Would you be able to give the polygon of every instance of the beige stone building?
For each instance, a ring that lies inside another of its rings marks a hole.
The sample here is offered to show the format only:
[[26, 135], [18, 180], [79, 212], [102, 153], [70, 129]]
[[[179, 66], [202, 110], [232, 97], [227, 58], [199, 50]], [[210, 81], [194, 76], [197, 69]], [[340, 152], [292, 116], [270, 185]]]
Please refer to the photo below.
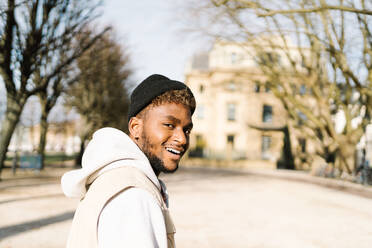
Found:
[[196, 55], [190, 62], [186, 70], [186, 82], [193, 91], [197, 102], [197, 108], [193, 118], [194, 128], [191, 136], [189, 157], [203, 157], [219, 160], [269, 161], [272, 165], [280, 158], [283, 145], [283, 132], [271, 130], [280, 128], [285, 125], [287, 118], [286, 113], [281, 103], [265, 85], [267, 79], [260, 73], [254, 60], [244, 45], [236, 43], [218, 41], [208, 53]]

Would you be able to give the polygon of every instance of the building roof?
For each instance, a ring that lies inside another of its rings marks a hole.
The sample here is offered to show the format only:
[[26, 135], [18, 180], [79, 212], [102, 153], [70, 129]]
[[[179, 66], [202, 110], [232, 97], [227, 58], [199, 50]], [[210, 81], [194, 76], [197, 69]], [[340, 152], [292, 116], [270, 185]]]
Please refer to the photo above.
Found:
[[200, 52], [202, 53], [198, 53], [193, 56], [191, 62], [191, 69], [194, 70], [208, 70], [209, 68], [209, 53], [207, 52]]

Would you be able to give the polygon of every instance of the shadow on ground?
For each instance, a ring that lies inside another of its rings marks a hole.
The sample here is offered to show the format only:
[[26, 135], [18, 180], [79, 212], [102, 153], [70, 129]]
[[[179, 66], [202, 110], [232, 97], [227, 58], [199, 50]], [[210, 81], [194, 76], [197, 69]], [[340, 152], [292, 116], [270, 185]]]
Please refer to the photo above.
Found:
[[58, 194], [54, 194], [42, 195], [27, 197], [21, 197], [11, 199], [7, 199], [7, 200], [0, 201], [0, 205], [3, 204], [12, 203], [14, 202], [25, 201], [39, 199], [43, 199], [59, 197], [65, 197], [64, 194], [60, 193]]
[[23, 223], [19, 224], [0, 228], [0, 240], [5, 238], [19, 234], [23, 232], [30, 231], [33, 229], [41, 228], [41, 227], [56, 223], [65, 221], [73, 218], [74, 212], [75, 211], [70, 211], [61, 214], [49, 217]]

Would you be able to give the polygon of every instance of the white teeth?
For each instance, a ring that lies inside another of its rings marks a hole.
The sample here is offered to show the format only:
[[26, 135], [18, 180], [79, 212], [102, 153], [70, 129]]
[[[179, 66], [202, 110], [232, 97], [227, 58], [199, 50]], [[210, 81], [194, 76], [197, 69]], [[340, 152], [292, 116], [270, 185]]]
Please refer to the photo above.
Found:
[[181, 152], [177, 150], [170, 148], [166, 148], [166, 150], [175, 154], [179, 155]]

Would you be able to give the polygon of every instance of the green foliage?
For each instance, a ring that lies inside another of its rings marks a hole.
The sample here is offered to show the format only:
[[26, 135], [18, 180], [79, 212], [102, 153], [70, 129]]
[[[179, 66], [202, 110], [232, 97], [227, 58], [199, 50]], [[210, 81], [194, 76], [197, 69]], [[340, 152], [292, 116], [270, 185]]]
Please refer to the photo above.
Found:
[[[69, 155], [59, 152], [61, 153], [57, 153], [47, 154], [45, 156], [45, 164], [50, 165], [55, 165], [65, 161], [74, 160], [77, 155], [78, 154], [73, 154]], [[13, 161], [14, 157], [14, 155], [8, 155], [6, 158], [5, 162], [9, 167]], [[19, 154], [18, 157], [20, 156]]]

